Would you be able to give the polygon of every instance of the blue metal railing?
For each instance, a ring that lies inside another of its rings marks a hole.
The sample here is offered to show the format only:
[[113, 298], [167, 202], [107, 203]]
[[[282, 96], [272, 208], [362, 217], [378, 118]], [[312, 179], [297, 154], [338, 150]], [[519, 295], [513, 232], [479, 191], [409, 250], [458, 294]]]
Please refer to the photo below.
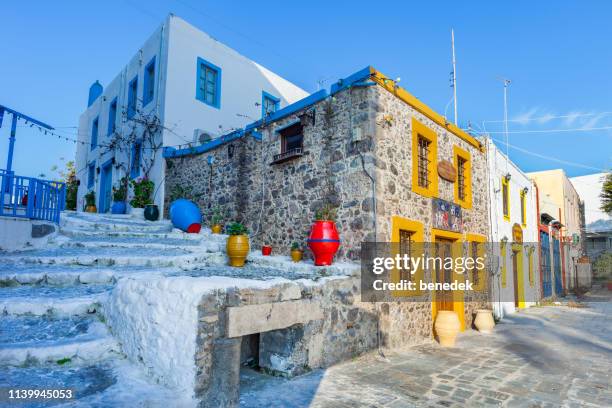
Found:
[[6, 216], [45, 220], [57, 223], [60, 221], [60, 214], [65, 205], [66, 191], [66, 187], [65, 183], [20, 176], [16, 176], [13, 172], [8, 172], [0, 168], [0, 216]]

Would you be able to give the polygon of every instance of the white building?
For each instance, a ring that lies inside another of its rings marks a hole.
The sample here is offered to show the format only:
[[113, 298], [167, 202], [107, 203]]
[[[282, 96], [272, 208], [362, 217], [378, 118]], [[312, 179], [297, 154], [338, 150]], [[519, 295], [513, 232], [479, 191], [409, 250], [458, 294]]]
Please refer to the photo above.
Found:
[[[197, 145], [210, 138], [214, 138], [262, 117], [264, 110], [273, 111], [305, 97], [308, 93], [258, 64], [217, 41], [176, 16], [169, 15], [163, 24], [159, 27], [115, 78], [104, 88], [97, 82], [90, 88], [89, 105], [79, 119], [79, 141], [76, 156], [77, 176], [80, 182], [78, 197], [78, 210], [83, 209], [85, 193], [94, 190], [99, 213], [110, 209], [112, 187], [125, 175], [135, 179], [148, 171], [148, 177], [156, 183], [154, 201], [163, 213], [164, 186], [163, 181], [165, 163], [160, 146]], [[114, 134], [129, 135], [130, 146], [114, 149], [109, 147]], [[146, 137], [144, 126], [154, 123], [158, 119], [158, 124], [149, 128], [158, 131], [155, 139]]]
[[581, 176], [569, 178], [572, 184], [578, 193], [581, 199], [584, 203], [585, 219], [586, 228], [587, 232], [596, 231], [608, 231], [612, 230], [612, 217], [601, 210], [601, 200], [600, 195], [603, 189], [603, 183], [607, 173], [597, 173], [589, 175]]
[[496, 272], [492, 278], [492, 302], [495, 316], [501, 318], [507, 314], [515, 312], [517, 308], [524, 308], [534, 304], [539, 298], [540, 286], [539, 263], [537, 245], [538, 241], [537, 204], [536, 191], [532, 182], [521, 170], [500, 151], [490, 139], [486, 139], [488, 170], [489, 178], [491, 241], [497, 256]]

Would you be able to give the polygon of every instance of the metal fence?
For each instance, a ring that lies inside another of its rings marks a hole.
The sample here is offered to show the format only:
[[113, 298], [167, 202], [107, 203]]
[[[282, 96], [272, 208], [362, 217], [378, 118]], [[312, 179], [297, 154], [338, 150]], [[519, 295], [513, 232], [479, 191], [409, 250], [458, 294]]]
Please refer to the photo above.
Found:
[[43, 220], [59, 223], [60, 219], [60, 214], [65, 205], [66, 191], [66, 187], [65, 183], [39, 179], [30, 177], [17, 176], [12, 172], [0, 169], [0, 184], [1, 188], [0, 201], [0, 216], [7, 216]]

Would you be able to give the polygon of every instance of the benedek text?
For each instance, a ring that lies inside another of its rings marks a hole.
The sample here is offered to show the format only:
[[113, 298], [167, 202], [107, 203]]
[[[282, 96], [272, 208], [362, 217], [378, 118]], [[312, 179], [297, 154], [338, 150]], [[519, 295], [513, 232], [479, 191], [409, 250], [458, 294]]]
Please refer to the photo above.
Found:
[[[418, 287], [421, 291], [428, 290], [432, 291], [437, 290], [457, 290], [468, 291], [473, 290], [473, 283], [468, 280], [459, 282], [461, 281], [456, 281], [450, 282], [435, 282], [437, 283], [419, 281]], [[373, 283], [373, 289], [379, 291], [411, 290], [415, 290], [417, 287], [417, 283], [407, 280], [401, 280], [398, 282], [385, 282], [382, 280], [375, 280]]]

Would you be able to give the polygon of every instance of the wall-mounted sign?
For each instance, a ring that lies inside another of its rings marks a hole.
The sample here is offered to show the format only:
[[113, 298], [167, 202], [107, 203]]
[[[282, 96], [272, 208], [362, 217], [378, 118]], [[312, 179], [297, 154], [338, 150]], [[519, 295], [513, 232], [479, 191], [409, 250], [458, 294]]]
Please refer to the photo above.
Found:
[[445, 160], [441, 160], [443, 161], [438, 162], [437, 167], [439, 177], [451, 182], [455, 181], [457, 176], [457, 172], [452, 162]]
[[433, 228], [447, 230], [457, 232], [461, 232], [463, 228], [462, 214], [460, 206], [438, 198], [432, 200], [432, 210]]
[[515, 223], [512, 228], [512, 232], [513, 240], [515, 243], [522, 244], [523, 242], [523, 231], [521, 226], [517, 223]]

